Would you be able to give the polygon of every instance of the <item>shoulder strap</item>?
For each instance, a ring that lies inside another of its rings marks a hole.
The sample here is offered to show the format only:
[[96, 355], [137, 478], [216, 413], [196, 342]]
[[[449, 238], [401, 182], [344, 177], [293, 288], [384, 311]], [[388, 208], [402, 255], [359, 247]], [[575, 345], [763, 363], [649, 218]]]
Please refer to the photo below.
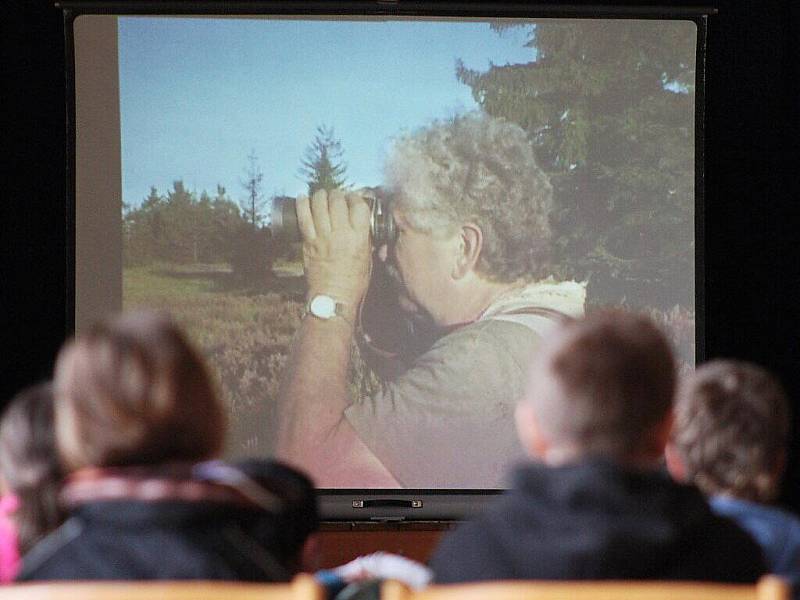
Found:
[[245, 557], [271, 581], [276, 582], [285, 582], [290, 580], [291, 576], [287, 570], [263, 544], [257, 540], [253, 534], [244, 530], [239, 524], [232, 524], [222, 528], [221, 533], [226, 542], [230, 544], [231, 548], [241, 556]]
[[84, 523], [79, 517], [72, 515], [63, 524], [40, 540], [24, 556], [21, 569], [17, 577], [17, 581], [25, 581], [37, 578], [37, 570], [46, 562], [55, 555], [65, 546], [80, 536], [84, 529]]

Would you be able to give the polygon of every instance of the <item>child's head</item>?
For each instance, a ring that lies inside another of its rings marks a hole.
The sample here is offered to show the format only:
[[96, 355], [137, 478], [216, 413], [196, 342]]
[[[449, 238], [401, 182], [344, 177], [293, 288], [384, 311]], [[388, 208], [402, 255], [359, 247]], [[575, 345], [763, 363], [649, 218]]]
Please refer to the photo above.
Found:
[[59, 354], [55, 370], [56, 426], [58, 449], [66, 468], [71, 471], [85, 467], [108, 467], [202, 460], [216, 456], [222, 448], [225, 432], [225, 414], [200, 355], [190, 345], [179, 328], [165, 315], [144, 312], [125, 315], [96, 325], [67, 344]]
[[20, 503], [13, 516], [17, 525], [21, 552], [25, 552], [41, 537], [59, 525], [64, 518], [58, 506], [58, 492], [61, 482], [62, 474], [55, 446], [52, 386], [48, 382], [25, 389], [11, 400], [0, 421], [0, 472], [5, 488], [4, 492], [16, 495]]
[[654, 465], [660, 461], [668, 437], [676, 379], [674, 357], [667, 337], [648, 317], [621, 311], [600, 311], [563, 324], [544, 340], [533, 360], [527, 392], [516, 413], [517, 431], [523, 446], [532, 457], [552, 465], [598, 455], [623, 464]]
[[780, 383], [764, 369], [750, 363], [728, 360], [717, 360], [702, 365], [682, 383], [679, 391], [673, 432], [667, 455], [670, 471], [679, 479], [694, 483], [707, 495], [723, 494], [758, 502], [768, 502], [777, 495], [784, 462], [789, 425], [788, 401]]

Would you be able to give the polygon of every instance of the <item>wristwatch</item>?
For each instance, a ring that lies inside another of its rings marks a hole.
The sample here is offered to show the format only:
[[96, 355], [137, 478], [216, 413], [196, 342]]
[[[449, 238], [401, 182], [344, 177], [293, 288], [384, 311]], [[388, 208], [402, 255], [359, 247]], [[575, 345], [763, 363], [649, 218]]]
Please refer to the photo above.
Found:
[[322, 320], [329, 320], [337, 316], [344, 318], [343, 311], [344, 304], [337, 301], [329, 295], [321, 294], [317, 294], [310, 300], [306, 306], [306, 314], [310, 314]]

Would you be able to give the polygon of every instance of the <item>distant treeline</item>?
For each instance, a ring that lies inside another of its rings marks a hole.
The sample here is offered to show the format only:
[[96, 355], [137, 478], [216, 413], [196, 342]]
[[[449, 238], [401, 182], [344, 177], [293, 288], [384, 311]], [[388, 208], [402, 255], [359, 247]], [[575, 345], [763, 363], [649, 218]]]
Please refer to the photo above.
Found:
[[156, 262], [165, 262], [178, 264], [205, 263], [229, 264], [237, 276], [244, 280], [256, 281], [269, 276], [275, 253], [269, 227], [261, 224], [262, 218], [252, 219], [228, 196], [223, 186], [218, 186], [214, 197], [203, 191], [199, 195], [186, 189], [181, 180], [173, 182], [173, 188], [162, 196], [154, 186], [139, 208], [123, 207], [124, 262], [126, 266], [146, 265]]
[[[182, 180], [175, 180], [172, 189], [162, 196], [154, 185], [140, 206], [133, 208], [123, 203], [124, 262], [126, 266], [138, 266], [161, 262], [177, 264], [227, 263], [241, 282], [258, 284], [271, 276], [273, 259], [279, 256], [293, 260], [300, 260], [300, 245], [296, 243], [273, 244], [270, 228], [265, 223], [265, 212], [269, 203], [262, 192], [263, 176], [255, 151], [251, 151], [242, 184], [248, 196], [238, 204], [228, 196], [225, 187], [219, 185], [213, 198], [204, 190], [199, 195], [186, 189]], [[318, 189], [332, 189], [346, 187], [346, 166], [342, 159], [343, 153], [342, 145], [331, 127], [320, 124], [301, 161], [300, 174], [306, 178], [309, 197]]]

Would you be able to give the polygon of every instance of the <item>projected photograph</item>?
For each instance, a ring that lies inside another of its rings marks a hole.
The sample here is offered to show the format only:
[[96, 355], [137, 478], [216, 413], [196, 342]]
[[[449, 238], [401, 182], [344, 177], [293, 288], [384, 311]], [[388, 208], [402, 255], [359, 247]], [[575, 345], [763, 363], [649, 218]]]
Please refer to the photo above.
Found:
[[[670, 335], [684, 370], [695, 362], [695, 24], [689, 21], [588, 19], [503, 20], [129, 17], [117, 18], [122, 218], [122, 309], [168, 309], [202, 351], [228, 407], [230, 424], [227, 457], [282, 456], [308, 470], [322, 488], [496, 489], [506, 487], [504, 472], [522, 456], [514, 430], [513, 409], [525, 386], [526, 362], [543, 335], [560, 319], [610, 306], [649, 313]], [[370, 230], [365, 259], [332, 255], [327, 262], [352, 261], [332, 269], [348, 276], [310, 292], [323, 299], [309, 307], [309, 286], [330, 276], [304, 272], [304, 235], [297, 223], [297, 207], [307, 211], [312, 196], [318, 235], [342, 222]], [[328, 319], [342, 336], [338, 346], [290, 351], [307, 319]], [[313, 379], [338, 365], [346, 369], [343, 385]], [[348, 274], [363, 267], [366, 279], [353, 285]], [[330, 221], [319, 222], [320, 207], [330, 207]]]

